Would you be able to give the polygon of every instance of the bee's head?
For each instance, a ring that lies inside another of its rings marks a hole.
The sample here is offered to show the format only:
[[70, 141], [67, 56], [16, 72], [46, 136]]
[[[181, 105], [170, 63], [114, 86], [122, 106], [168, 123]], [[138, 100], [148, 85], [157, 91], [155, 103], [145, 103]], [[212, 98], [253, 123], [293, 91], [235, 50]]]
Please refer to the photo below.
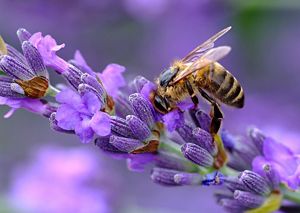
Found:
[[163, 97], [159, 95], [155, 94], [154, 93], [152, 97], [151, 100], [152, 98], [152, 103], [155, 109], [159, 112], [163, 114], [167, 114], [170, 110], [170, 107], [168, 101]]
[[178, 72], [178, 68], [170, 67], [170, 68], [162, 72], [159, 77], [159, 83], [161, 87], [167, 87], [169, 83], [170, 83], [177, 74]]

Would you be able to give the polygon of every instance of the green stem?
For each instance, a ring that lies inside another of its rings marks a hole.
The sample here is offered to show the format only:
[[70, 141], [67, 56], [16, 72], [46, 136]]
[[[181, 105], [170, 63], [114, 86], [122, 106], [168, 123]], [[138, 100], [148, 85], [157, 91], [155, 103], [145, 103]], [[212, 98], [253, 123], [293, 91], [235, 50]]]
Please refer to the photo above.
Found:
[[169, 152], [174, 154], [180, 158], [186, 161], [186, 163], [190, 168], [190, 172], [196, 172], [202, 175], [205, 175], [210, 173], [214, 171], [214, 169], [212, 168], [205, 168], [195, 164], [187, 160], [186, 159], [183, 155], [180, 148], [180, 145], [168, 139], [162, 139], [159, 148], [161, 150], [165, 150]]
[[298, 191], [291, 191], [287, 189], [284, 192], [284, 199], [300, 204], [300, 192]]
[[230, 168], [225, 165], [226, 166], [224, 166], [220, 169], [221, 173], [227, 176], [238, 176], [239, 172], [237, 172], [237, 171]]
[[159, 149], [161, 149], [166, 150], [177, 155], [179, 157], [183, 157], [182, 153], [180, 149], [180, 146], [177, 144], [168, 140], [169, 141], [163, 140], [162, 139], [159, 147]]
[[50, 85], [46, 93], [48, 95], [52, 97], [55, 97], [60, 91], [56, 88], [54, 86]]

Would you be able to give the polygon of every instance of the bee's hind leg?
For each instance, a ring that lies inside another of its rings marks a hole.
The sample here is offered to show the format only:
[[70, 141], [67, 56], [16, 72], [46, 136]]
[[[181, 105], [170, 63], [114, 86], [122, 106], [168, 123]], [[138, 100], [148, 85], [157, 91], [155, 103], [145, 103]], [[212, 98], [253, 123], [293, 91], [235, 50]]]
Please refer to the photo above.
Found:
[[212, 135], [216, 135], [218, 132], [221, 126], [222, 121], [223, 117], [223, 114], [218, 104], [215, 100], [214, 100], [204, 91], [200, 89], [199, 90], [200, 94], [208, 101], [211, 103], [211, 107], [210, 116], [212, 119], [210, 127], [210, 132]]
[[210, 127], [210, 132], [212, 135], [216, 135], [218, 132], [221, 126], [222, 121], [223, 119], [223, 115], [221, 110], [218, 104], [214, 102], [211, 105], [211, 110], [210, 115], [212, 118], [211, 124]]
[[186, 81], [185, 83], [189, 94], [193, 103], [194, 103], [195, 107], [196, 109], [199, 103], [198, 97], [197, 96], [192, 87], [192, 86], [189, 81]]

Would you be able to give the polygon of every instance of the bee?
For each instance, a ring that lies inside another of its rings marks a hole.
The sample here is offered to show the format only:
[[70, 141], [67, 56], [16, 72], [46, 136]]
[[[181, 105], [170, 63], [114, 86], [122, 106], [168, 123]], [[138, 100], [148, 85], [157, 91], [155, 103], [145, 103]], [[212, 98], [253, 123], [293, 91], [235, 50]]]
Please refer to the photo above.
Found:
[[193, 50], [180, 60], [175, 61], [169, 68], [161, 73], [156, 82], [157, 88], [150, 96], [151, 101], [156, 110], [163, 114], [165, 114], [177, 108], [178, 103], [190, 97], [196, 108], [199, 102], [197, 95], [199, 94], [211, 104], [211, 110], [210, 115], [212, 119], [210, 130], [211, 134], [217, 134], [223, 118], [223, 114], [220, 108], [220, 103], [221, 103], [238, 108], [242, 108], [244, 105], [244, 93], [242, 87], [236, 78], [218, 62], [221, 59], [229, 53], [231, 49], [229, 46], [224, 46], [214, 47], [214, 42], [230, 30], [232, 27], [227, 27], [214, 35]]

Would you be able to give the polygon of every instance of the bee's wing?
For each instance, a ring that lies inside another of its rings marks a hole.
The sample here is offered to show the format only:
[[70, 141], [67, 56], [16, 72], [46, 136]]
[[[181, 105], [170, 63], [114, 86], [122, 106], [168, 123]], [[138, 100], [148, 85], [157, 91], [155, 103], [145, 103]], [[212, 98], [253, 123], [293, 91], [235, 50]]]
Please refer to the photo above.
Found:
[[198, 70], [214, 62], [218, 61], [224, 57], [230, 52], [231, 48], [232, 47], [226, 46], [222, 46], [214, 48], [213, 48], [204, 53], [202, 56], [185, 69], [178, 74], [174, 79], [172, 83], [175, 83], [189, 75]]
[[217, 33], [211, 37], [203, 43], [198, 46], [194, 49], [186, 56], [181, 60], [184, 63], [190, 63], [195, 61], [204, 54], [204, 52], [214, 47], [214, 42], [226, 33], [231, 29], [231, 26], [230, 26], [226, 28]]
[[7, 50], [6, 45], [2, 37], [0, 35], [0, 55], [6, 55], [7, 54]]

